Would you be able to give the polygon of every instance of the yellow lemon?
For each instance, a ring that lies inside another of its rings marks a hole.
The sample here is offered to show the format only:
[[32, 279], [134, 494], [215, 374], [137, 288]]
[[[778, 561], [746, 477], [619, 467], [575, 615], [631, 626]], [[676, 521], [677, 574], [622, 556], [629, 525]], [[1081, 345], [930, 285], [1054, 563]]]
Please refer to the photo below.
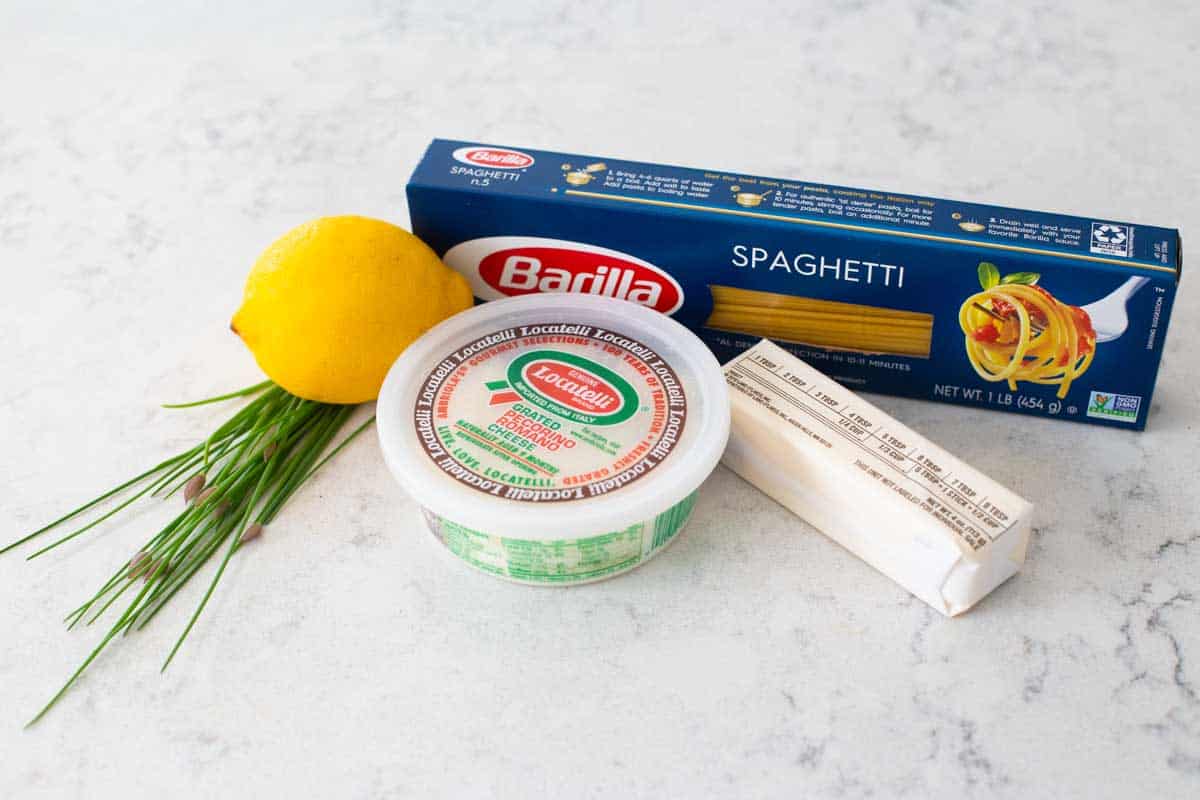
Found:
[[442, 263], [433, 250], [412, 234], [387, 222], [358, 216], [323, 217], [297, 227], [270, 245], [257, 260], [247, 280], [242, 304], [230, 326], [242, 338], [267, 376], [292, 394], [315, 401], [347, 404], [375, 400], [389, 367], [407, 346], [436, 323], [472, 305], [472, 293], [465, 279]]

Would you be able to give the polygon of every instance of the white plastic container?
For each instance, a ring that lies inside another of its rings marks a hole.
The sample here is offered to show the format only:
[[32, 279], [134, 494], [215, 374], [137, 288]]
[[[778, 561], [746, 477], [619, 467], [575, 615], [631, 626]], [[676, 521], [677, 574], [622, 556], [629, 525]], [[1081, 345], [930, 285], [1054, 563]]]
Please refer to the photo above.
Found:
[[671, 542], [690, 516], [698, 487], [714, 469], [726, 445], [730, 423], [729, 391], [717, 361], [695, 335], [668, 317], [633, 303], [583, 294], [534, 294], [486, 303], [444, 321], [411, 345], [391, 368], [377, 402], [378, 428], [384, 458], [399, 483], [422, 505], [430, 530], [449, 550], [476, 568], [513, 581], [541, 585], [577, 584], [610, 577], [642, 564]]

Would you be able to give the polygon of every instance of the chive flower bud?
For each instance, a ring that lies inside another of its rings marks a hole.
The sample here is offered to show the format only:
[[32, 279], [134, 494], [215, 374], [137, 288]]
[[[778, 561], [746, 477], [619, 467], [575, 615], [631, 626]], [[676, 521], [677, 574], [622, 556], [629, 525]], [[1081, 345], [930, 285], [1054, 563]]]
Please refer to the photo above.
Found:
[[197, 473], [188, 480], [183, 489], [183, 495], [185, 502], [189, 502], [201, 492], [205, 485], [207, 476], [203, 473]]
[[152, 577], [159, 576], [165, 576], [168, 570], [168, 566], [166, 562], [158, 558], [148, 558], [145, 563], [145, 567], [141, 572], [141, 577], [144, 582], [150, 581]]
[[130, 561], [127, 572], [127, 577], [133, 579], [138, 577], [147, 573], [152, 565], [153, 559], [143, 550], [139, 550]]

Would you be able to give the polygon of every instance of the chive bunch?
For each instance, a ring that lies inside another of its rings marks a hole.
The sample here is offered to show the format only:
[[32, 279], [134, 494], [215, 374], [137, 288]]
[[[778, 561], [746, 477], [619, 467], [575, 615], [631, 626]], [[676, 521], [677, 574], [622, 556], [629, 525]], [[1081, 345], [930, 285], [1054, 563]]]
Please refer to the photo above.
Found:
[[242, 546], [261, 535], [295, 491], [324, 464], [374, 421], [373, 416], [329, 450], [329, 446], [357, 407], [322, 403], [297, 398], [268, 380], [233, 393], [167, 408], [183, 408], [248, 396], [255, 398], [234, 414], [201, 443], [158, 464], [0, 550], [0, 555], [48, 532], [126, 491], [135, 493], [89, 523], [30, 554], [31, 560], [85, 533], [147, 495], [165, 498], [182, 492], [186, 507], [124, 562], [92, 597], [65, 617], [68, 629], [91, 624], [124, 597], [128, 602], [99, 644], [29, 724], [37, 722], [63, 695], [114, 638], [144, 628], [214, 554], [222, 553], [219, 565], [202, 598], [164, 662], [162, 671], [170, 664], [203, 611], [231, 558]]

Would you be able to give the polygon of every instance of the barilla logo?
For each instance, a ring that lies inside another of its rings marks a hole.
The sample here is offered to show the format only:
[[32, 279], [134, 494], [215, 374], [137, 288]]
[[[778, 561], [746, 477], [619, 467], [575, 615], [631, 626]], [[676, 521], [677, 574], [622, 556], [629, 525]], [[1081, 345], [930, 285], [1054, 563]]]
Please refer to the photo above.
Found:
[[1129, 395], [1091, 391], [1086, 413], [1088, 417], [1107, 419], [1131, 423], [1136, 422], [1140, 407], [1141, 397]]
[[522, 169], [531, 166], [535, 161], [534, 157], [519, 151], [503, 148], [471, 146], [456, 149], [452, 154], [453, 159], [468, 165], [502, 169]]
[[639, 399], [633, 386], [618, 374], [601, 364], [574, 354], [553, 350], [538, 350], [523, 354], [509, 364], [506, 375], [508, 387], [523, 399], [538, 408], [577, 423], [593, 425], [613, 425], [624, 421], [633, 415], [639, 406]]
[[670, 275], [652, 264], [625, 253], [571, 241], [530, 237], [504, 236], [471, 240], [452, 247], [443, 257], [446, 263], [467, 277], [476, 296], [485, 300], [535, 293], [571, 292], [598, 295], [631, 301], [669, 315], [682, 307], [684, 296], [681, 287]]

